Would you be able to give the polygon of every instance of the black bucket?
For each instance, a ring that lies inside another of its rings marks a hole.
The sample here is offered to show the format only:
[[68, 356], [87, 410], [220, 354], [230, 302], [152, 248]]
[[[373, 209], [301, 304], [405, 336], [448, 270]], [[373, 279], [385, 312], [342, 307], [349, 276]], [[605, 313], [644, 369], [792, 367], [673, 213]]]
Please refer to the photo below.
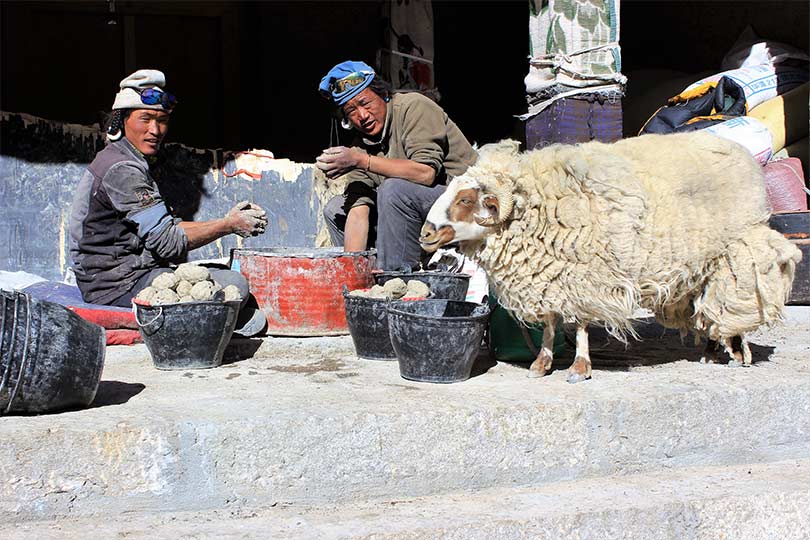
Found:
[[36, 299], [25, 293], [3, 291], [0, 295], [0, 414], [13, 413], [41, 413], [70, 408], [90, 406], [96, 394], [104, 365], [106, 336], [103, 328], [85, 320], [61, 305]]
[[234, 330], [240, 306], [240, 301], [221, 302], [217, 301], [202, 301], [149, 306], [133, 303], [140, 333], [152, 357], [155, 368], [163, 370], [203, 369], [221, 366], [224, 351]]
[[461, 301], [465, 301], [469, 283], [471, 276], [467, 274], [459, 273], [428, 271], [424, 272], [399, 272], [387, 271], [374, 274], [375, 283], [379, 285], [383, 285], [388, 281], [395, 278], [401, 278], [406, 282], [410, 280], [416, 280], [428, 285], [434, 298]]
[[343, 293], [348, 326], [358, 357], [379, 360], [395, 360], [396, 356], [389, 336], [388, 323], [388, 299], [381, 299], [350, 295], [348, 289], [344, 284]]
[[468, 379], [480, 348], [489, 313], [489, 306], [482, 304], [439, 299], [417, 302], [390, 302], [388, 315], [390, 339], [399, 362], [401, 376], [406, 379], [423, 382], [446, 383], [459, 382]]

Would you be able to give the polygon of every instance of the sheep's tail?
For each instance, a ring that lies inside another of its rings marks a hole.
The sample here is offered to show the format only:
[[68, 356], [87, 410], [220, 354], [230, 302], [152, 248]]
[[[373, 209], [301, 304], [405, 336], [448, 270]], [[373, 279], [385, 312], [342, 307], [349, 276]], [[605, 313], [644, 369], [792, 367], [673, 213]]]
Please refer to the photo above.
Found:
[[701, 295], [694, 301], [695, 327], [705, 332], [712, 339], [742, 335], [764, 325], [769, 326], [783, 319], [784, 306], [790, 295], [796, 266], [801, 260], [801, 251], [780, 234], [764, 225], [751, 229], [750, 234], [732, 243], [726, 254], [717, 260], [715, 269], [708, 277]]

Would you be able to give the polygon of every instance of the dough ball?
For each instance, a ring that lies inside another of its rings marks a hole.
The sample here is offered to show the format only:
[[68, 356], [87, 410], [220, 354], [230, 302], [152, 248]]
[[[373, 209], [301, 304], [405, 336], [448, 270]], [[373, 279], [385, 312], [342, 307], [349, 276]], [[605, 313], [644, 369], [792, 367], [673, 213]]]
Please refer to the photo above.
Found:
[[175, 273], [181, 280], [184, 280], [194, 284], [202, 281], [209, 280], [210, 276], [209, 270], [207, 268], [191, 263], [186, 263], [179, 265]]
[[193, 285], [192, 283], [182, 278], [176, 285], [175, 290], [180, 297], [187, 296], [189, 295]]
[[152, 301], [153, 305], [157, 305], [177, 303], [179, 299], [178, 295], [170, 289], [161, 289], [156, 292], [154, 296]]
[[238, 288], [234, 285], [229, 285], [222, 289], [224, 296], [224, 301], [235, 301], [241, 300], [241, 296]]
[[214, 286], [213, 282], [209, 281], [201, 281], [194, 284], [190, 292], [190, 296], [192, 296], [195, 300], [204, 301], [210, 300], [213, 295], [214, 291]]
[[158, 290], [168, 290], [172, 289], [178, 284], [179, 279], [174, 273], [168, 272], [158, 275], [152, 282], [152, 287]]
[[387, 292], [383, 286], [378, 285], [374, 285], [368, 292], [368, 297], [373, 298], [388, 298], [389, 296]]
[[192, 296], [188, 295], [179, 298], [178, 302], [181, 303], [186, 303], [195, 302], [195, 300]]
[[388, 297], [395, 299], [398, 299], [404, 296], [407, 289], [406, 283], [400, 278], [395, 278], [386, 282], [383, 287]]
[[430, 292], [430, 289], [428, 285], [420, 281], [416, 280], [409, 280], [407, 284], [407, 290], [405, 296], [409, 298], [427, 298]]
[[370, 289], [355, 289], [357, 290], [350, 291], [349, 294], [351, 296], [364, 297], [368, 297], [370, 293]]
[[136, 299], [146, 303], [152, 304], [153, 298], [157, 291], [154, 287], [148, 286], [140, 291], [137, 295]]

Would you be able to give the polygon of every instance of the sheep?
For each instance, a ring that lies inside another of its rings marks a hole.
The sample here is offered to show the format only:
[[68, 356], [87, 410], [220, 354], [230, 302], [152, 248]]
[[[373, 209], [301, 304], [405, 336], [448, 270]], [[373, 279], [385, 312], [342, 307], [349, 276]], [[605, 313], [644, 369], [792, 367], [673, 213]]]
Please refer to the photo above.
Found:
[[769, 214], [761, 168], [740, 145], [702, 132], [666, 135], [646, 135], [609, 144], [591, 142], [578, 145], [555, 145], [519, 154], [517, 141], [505, 141], [480, 148], [478, 162], [452, 181], [430, 210], [419, 241], [428, 253], [452, 242], [485, 269], [501, 304], [525, 324], [544, 323], [543, 346], [528, 373], [540, 378], [551, 369], [554, 332], [560, 317], [577, 325], [575, 360], [568, 373], [569, 383], [591, 378], [587, 325], [597, 321], [623, 342], [634, 333], [631, 320], [640, 307], [653, 311], [661, 324], [707, 338], [706, 360], [718, 342], [736, 363], [751, 364], [745, 333], [780, 320], [801, 252], [767, 225]]

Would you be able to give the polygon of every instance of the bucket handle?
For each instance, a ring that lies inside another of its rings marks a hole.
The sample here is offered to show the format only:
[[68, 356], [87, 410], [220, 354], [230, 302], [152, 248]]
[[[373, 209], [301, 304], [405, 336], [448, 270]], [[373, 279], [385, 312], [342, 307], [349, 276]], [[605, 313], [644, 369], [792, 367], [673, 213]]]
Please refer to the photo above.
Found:
[[[6, 414], [10, 412], [19, 391], [28, 361], [28, 352], [29, 346], [28, 339], [30, 335], [31, 311], [30, 313], [31, 305], [29, 294], [15, 293], [14, 310], [15, 318], [12, 333], [12, 339], [16, 331], [16, 323], [18, 300], [21, 295], [24, 299], [26, 304], [26, 313], [25, 332], [23, 352], [18, 371], [18, 376], [13, 389], [11, 390], [8, 402], [5, 409], [1, 414]], [[13, 350], [12, 348], [14, 344], [13, 339], [9, 346], [9, 350], [8, 367], [3, 379], [3, 386], [6, 382], [11, 368]]]
[[[137, 305], [133, 303], [133, 311], [135, 318], [136, 322], [139, 326], [142, 329], [150, 335], [151, 335], [147, 328], [158, 320], [162, 318], [163, 314], [163, 307], [158, 305], [158, 313], [151, 320], [146, 323], [141, 322], [137, 309]], [[153, 331], [155, 332], [161, 327], [159, 326]]]

